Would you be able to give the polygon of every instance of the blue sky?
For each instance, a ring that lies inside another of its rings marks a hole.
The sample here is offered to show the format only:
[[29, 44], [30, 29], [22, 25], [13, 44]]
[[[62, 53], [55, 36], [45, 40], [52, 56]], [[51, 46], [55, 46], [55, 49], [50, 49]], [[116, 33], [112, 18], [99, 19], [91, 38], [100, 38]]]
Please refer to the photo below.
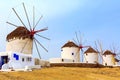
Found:
[[[39, 23], [38, 28], [37, 26], [38, 29], [47, 26], [49, 27], [49, 30], [43, 33], [40, 33], [50, 38], [52, 40], [48, 41], [47, 41], [43, 39], [41, 40], [40, 38], [41, 43], [42, 43], [48, 48], [49, 52], [47, 53], [40, 48], [41, 52], [41, 56], [45, 59], [48, 59], [54, 57], [60, 57], [61, 47], [69, 40], [73, 40], [71, 39], [75, 38], [75, 31], [80, 31], [83, 35], [84, 33], [83, 39], [86, 40], [85, 46], [86, 45], [90, 45], [94, 47], [94, 41], [99, 40], [102, 42], [104, 50], [105, 49], [110, 49], [110, 47], [113, 43], [117, 46], [119, 46], [120, 44], [120, 36], [119, 38], [120, 30], [120, 4], [119, 6], [120, 2], [119, 0], [13, 0], [7, 1], [9, 0], [3, 0], [5, 1], [0, 1], [0, 25], [1, 29], [0, 34], [0, 41], [1, 45], [0, 47], [0, 51], [5, 51], [6, 43], [6, 37], [8, 33], [15, 29], [15, 28], [11, 26], [6, 24], [6, 21], [12, 21], [20, 25], [20, 24], [12, 10], [12, 8], [13, 8], [17, 9], [20, 14], [23, 13], [21, 9], [22, 5], [22, 2], [24, 2], [29, 12], [34, 4], [38, 13], [35, 14], [37, 14], [36, 16], [38, 19], [40, 15], [43, 15], [43, 19], [44, 25]], [[34, 52], [34, 56], [37, 56], [36, 52]], [[120, 53], [120, 48], [119, 51]]]

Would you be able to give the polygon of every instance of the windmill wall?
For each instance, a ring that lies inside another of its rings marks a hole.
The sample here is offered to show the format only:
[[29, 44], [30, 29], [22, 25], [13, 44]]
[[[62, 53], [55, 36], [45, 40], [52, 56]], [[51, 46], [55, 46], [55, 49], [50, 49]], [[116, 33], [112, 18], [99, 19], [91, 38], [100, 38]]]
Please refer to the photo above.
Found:
[[84, 56], [84, 62], [87, 63], [98, 63], [98, 53], [85, 53]]
[[64, 47], [62, 48], [61, 57], [63, 59], [70, 59], [74, 61], [75, 62], [80, 62], [80, 51], [78, 47]]
[[23, 39], [23, 38], [18, 39], [20, 38], [18, 38], [14, 39], [16, 38], [9, 40], [6, 45], [6, 51], [10, 51], [15, 52], [27, 54], [32, 54], [32, 52], [33, 40], [28, 38]]
[[108, 54], [110, 55], [103, 55], [103, 61], [104, 59], [103, 64], [103, 65], [107, 66], [111, 66], [115, 65], [115, 60], [114, 55], [110, 54], [112, 55]]

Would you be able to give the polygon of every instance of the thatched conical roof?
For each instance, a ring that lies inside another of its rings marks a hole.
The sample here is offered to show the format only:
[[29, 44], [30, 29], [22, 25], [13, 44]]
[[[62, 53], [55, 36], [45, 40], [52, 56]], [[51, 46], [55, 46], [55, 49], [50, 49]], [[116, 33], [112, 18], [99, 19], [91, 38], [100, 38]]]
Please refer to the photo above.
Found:
[[83, 53], [99, 53], [91, 47], [90, 47]]
[[67, 43], [62, 46], [62, 48], [67, 47], [80, 47], [74, 43], [75, 42], [69, 41]]
[[116, 55], [114, 53], [109, 50], [106, 50], [103, 55]]
[[25, 39], [26, 38], [30, 38], [30, 31], [26, 28], [22, 26], [19, 26], [19, 27], [12, 31], [12, 32], [8, 34], [6, 40], [9, 41], [10, 39], [17, 38], [21, 38]]

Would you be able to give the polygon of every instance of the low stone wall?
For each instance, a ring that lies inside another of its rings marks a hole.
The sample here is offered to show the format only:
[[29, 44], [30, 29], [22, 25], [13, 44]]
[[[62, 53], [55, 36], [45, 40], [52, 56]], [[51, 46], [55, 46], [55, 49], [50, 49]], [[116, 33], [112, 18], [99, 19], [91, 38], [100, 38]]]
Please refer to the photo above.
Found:
[[49, 61], [39, 59], [35, 58], [35, 65], [41, 65], [41, 67], [50, 67], [50, 65]]
[[99, 64], [86, 63], [50, 63], [50, 67], [78, 67], [91, 68], [98, 68], [105, 67], [103, 65]]

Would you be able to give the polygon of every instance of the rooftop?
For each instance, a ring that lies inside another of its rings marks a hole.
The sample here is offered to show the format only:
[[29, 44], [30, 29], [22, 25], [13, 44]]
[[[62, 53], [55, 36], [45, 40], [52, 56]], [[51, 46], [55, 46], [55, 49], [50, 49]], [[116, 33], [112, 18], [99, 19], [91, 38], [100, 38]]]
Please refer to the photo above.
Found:
[[62, 46], [62, 48], [67, 47], [80, 47], [74, 43], [75, 42], [69, 41], [67, 43]]
[[105, 55], [116, 55], [114, 53], [109, 50], [107, 50], [102, 54]]
[[26, 38], [30, 38], [30, 31], [26, 28], [22, 26], [20, 26], [7, 35], [6, 40], [9, 41], [9, 39], [17, 38], [21, 38], [25, 39]]
[[99, 53], [91, 47], [90, 47], [83, 53]]

